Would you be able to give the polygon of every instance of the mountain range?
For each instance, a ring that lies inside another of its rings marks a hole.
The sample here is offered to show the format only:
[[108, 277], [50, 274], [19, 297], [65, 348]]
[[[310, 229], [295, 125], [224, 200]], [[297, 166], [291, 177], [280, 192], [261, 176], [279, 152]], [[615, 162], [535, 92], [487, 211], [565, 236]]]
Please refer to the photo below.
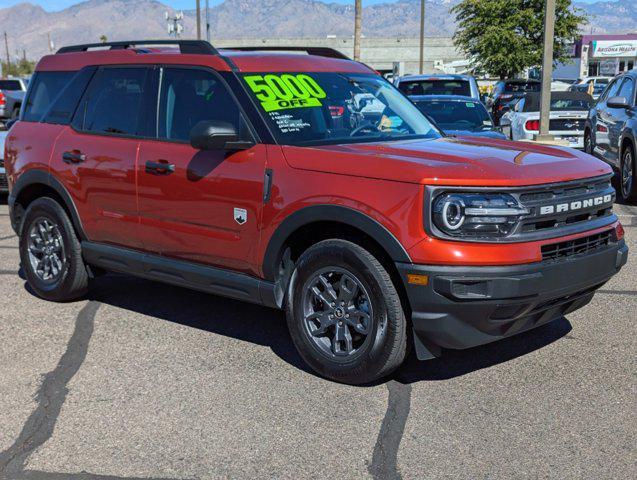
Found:
[[[88, 0], [57, 12], [48, 12], [41, 7], [27, 2], [0, 10], [0, 24], [8, 34], [10, 55], [21, 56], [24, 49], [28, 58], [36, 59], [49, 52], [48, 33], [56, 46], [99, 41], [100, 36], [104, 35], [110, 40], [137, 38], [167, 38], [165, 12], [175, 13], [173, 9], [156, 0]], [[227, 0], [209, 10], [212, 38], [228, 39], [235, 38], [275, 38], [306, 37], [323, 38], [327, 36], [350, 37], [353, 32], [354, 6], [311, 0]], [[400, 0], [392, 3], [382, 3], [365, 7], [363, 13], [363, 34], [367, 37], [418, 37], [419, 28], [420, 0]], [[588, 13], [590, 23], [584, 29], [584, 33], [625, 33], [637, 31], [637, 0], [616, 0], [574, 4]], [[460, 0], [426, 0], [426, 36], [452, 36], [455, 29], [455, 22], [450, 10]], [[195, 37], [195, 11], [184, 11], [184, 38]]]

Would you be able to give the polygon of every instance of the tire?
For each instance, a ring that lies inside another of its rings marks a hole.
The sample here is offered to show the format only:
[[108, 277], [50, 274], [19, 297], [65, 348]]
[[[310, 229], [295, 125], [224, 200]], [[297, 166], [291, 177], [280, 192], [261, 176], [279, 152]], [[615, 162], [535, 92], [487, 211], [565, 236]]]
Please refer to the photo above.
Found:
[[584, 141], [584, 152], [588, 154], [593, 155], [592, 139], [591, 134], [589, 130], [585, 130]]
[[619, 176], [619, 186], [618, 193], [622, 201], [631, 203], [637, 201], [637, 189], [636, 164], [635, 153], [632, 146], [628, 145], [622, 153]]
[[11, 115], [11, 120], [17, 120], [20, 114], [20, 107], [17, 107], [13, 109]]
[[63, 208], [54, 199], [43, 197], [32, 202], [27, 209], [20, 231], [19, 247], [21, 262], [28, 283], [37, 295], [46, 300], [61, 302], [74, 300], [83, 296], [87, 292], [89, 275], [81, 254], [81, 246], [69, 217]]
[[[406, 355], [407, 339], [407, 323], [399, 296], [389, 274], [372, 254], [354, 243], [338, 239], [320, 241], [304, 252], [296, 264], [289, 286], [286, 309], [288, 327], [294, 343], [300, 355], [310, 367], [320, 375], [339, 382], [350, 384], [365, 384], [384, 378], [401, 365]], [[331, 291], [326, 286], [326, 282], [331, 286]]]

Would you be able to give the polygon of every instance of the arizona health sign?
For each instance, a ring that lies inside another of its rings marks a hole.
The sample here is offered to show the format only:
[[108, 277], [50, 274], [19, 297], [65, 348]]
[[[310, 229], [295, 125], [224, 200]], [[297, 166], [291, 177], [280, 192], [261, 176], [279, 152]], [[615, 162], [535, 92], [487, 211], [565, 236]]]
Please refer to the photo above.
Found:
[[637, 40], [597, 40], [592, 42], [592, 57], [600, 58], [601, 57], [637, 57]]

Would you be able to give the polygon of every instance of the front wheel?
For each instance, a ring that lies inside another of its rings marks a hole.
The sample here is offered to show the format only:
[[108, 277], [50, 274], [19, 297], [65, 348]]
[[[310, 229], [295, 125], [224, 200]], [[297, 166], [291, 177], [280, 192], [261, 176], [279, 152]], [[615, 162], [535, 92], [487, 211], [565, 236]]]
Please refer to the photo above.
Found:
[[626, 202], [632, 202], [637, 201], [637, 182], [635, 178], [635, 155], [632, 146], [627, 146], [623, 153], [620, 168], [620, 187], [619, 191], [621, 199]]
[[405, 358], [407, 324], [400, 299], [388, 273], [375, 257], [366, 250], [351, 242], [334, 239], [320, 242], [309, 248], [298, 260], [290, 283], [287, 306], [287, 321], [293, 341], [301, 356], [311, 368], [321, 375], [336, 381], [351, 384], [365, 384], [385, 377], [399, 366]]
[[587, 153], [591, 155], [593, 155], [593, 151], [591, 134], [588, 130], [585, 132], [584, 141], [584, 149], [585, 153]]

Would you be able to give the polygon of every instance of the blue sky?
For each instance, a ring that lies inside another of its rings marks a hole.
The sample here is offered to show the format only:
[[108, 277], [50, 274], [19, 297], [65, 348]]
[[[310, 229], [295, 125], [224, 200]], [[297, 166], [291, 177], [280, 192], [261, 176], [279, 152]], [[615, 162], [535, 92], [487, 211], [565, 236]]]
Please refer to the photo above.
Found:
[[[0, 0], [0, 8], [2, 8], [29, 1], [30, 3], [39, 4], [47, 10], [60, 10], [74, 4], [80, 3], [80, 0]], [[180, 9], [194, 9], [195, 4], [195, 0], [162, 0], [162, 3], [170, 5], [175, 8]], [[369, 5], [386, 2], [392, 2], [397, 0], [363, 0], [363, 5]], [[352, 4], [354, 0], [325, 0], [327, 3], [332, 2], [346, 4]], [[219, 3], [223, 0], [209, 0], [211, 6]], [[598, 0], [580, 0], [588, 3], [592, 3]], [[205, 0], [201, 0], [202, 7], [205, 3]]]

